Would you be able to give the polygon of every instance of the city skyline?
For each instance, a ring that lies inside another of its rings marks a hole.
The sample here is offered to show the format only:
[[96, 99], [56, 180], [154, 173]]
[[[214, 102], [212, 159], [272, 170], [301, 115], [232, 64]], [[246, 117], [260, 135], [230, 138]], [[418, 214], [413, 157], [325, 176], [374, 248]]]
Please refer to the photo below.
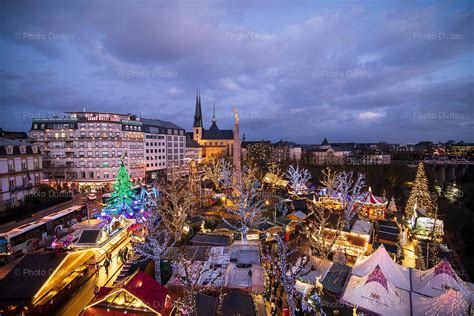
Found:
[[212, 109], [215, 104], [219, 128], [232, 128], [231, 107], [238, 107], [241, 118], [241, 132], [248, 140], [266, 139], [277, 141], [282, 139], [304, 144], [320, 143], [325, 137], [332, 142], [364, 142], [415, 143], [426, 140], [435, 142], [451, 140], [473, 142], [472, 72], [473, 42], [472, 38], [473, 12], [469, 2], [386, 3], [382, 4], [358, 3], [341, 4], [300, 2], [293, 6], [289, 3], [249, 4], [242, 8], [236, 2], [162, 3], [148, 3], [146, 10], [138, 4], [120, 2], [112, 8], [92, 2], [77, 2], [66, 8], [59, 2], [49, 1], [41, 3], [25, 2], [20, 5], [12, 2], [2, 3], [5, 26], [1, 31], [0, 44], [3, 63], [1, 70], [2, 108], [7, 115], [1, 116], [0, 126], [6, 130], [29, 131], [34, 116], [47, 118], [69, 111], [97, 111], [127, 113], [174, 122], [190, 132], [192, 125], [196, 88], [201, 89], [204, 126], [211, 126]]

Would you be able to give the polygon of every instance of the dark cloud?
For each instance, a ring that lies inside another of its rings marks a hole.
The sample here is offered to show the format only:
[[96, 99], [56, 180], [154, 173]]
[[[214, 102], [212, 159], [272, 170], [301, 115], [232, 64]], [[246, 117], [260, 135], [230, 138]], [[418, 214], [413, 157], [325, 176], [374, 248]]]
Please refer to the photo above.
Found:
[[[295, 4], [264, 2], [253, 4], [234, 1], [186, 2], [106, 2], [82, 1], [65, 4], [61, 1], [3, 1], [2, 6], [2, 26], [0, 30], [1, 64], [0, 70], [1, 88], [0, 105], [5, 112], [39, 112], [45, 115], [80, 109], [127, 112], [171, 120], [189, 129], [192, 122], [195, 88], [201, 88], [206, 124], [210, 124], [212, 104], [216, 105], [219, 126], [227, 128], [232, 124], [231, 106], [237, 106], [242, 116], [242, 129], [248, 138], [288, 139], [305, 143], [318, 142], [326, 136], [335, 141], [418, 141], [422, 139], [461, 139], [472, 141], [473, 111], [473, 11], [471, 2], [449, 2], [432, 5], [416, 3], [384, 4], [315, 4], [302, 1]], [[16, 114], [19, 118], [13, 121], [3, 116], [0, 123], [5, 128], [27, 130], [31, 119], [28, 115]]]

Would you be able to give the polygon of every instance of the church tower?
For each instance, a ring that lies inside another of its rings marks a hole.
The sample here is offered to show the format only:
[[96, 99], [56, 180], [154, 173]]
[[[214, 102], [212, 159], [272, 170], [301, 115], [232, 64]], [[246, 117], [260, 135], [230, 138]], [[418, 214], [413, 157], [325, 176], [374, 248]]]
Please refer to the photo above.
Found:
[[203, 125], [202, 120], [202, 116], [201, 103], [200, 92], [198, 89], [197, 93], [196, 98], [195, 112], [193, 128], [193, 138], [196, 142], [200, 143], [200, 142], [202, 138]]

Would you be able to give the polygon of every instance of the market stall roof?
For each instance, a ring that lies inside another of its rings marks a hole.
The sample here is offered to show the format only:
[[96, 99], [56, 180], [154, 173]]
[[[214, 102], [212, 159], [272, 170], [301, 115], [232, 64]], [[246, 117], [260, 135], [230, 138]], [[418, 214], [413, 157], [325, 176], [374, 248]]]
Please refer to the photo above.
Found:
[[363, 258], [359, 258], [356, 263], [352, 269], [352, 274], [359, 276], [364, 276], [374, 270], [376, 266], [379, 266], [380, 268], [391, 283], [398, 288], [406, 290], [411, 290], [410, 273], [409, 268], [404, 267], [394, 262], [383, 246], [380, 246], [376, 251], [367, 257]]
[[351, 229], [351, 232], [359, 234], [371, 235], [370, 234], [372, 230], [372, 224], [371, 222], [358, 219], [359, 220], [356, 220]]
[[[309, 260], [304, 267], [300, 274], [299, 279], [307, 283], [315, 284], [317, 277], [321, 280], [325, 277], [327, 273], [330, 269], [333, 264], [331, 261], [318, 258], [312, 255]], [[299, 258], [296, 263], [297, 266], [300, 262], [301, 258]], [[295, 267], [291, 270], [294, 271]]]
[[196, 296], [196, 315], [199, 316], [212, 316], [216, 315], [218, 299], [217, 298], [207, 295], [203, 293], [198, 293]]
[[[89, 315], [87, 310], [91, 307], [101, 307], [101, 302], [106, 302], [107, 306], [114, 305], [113, 300], [110, 304], [106, 299], [125, 293], [130, 294], [137, 300], [141, 302], [147, 309], [163, 315], [169, 315], [173, 307], [171, 295], [168, 289], [156, 282], [153, 278], [142, 272], [138, 271], [118, 283], [112, 288], [103, 288], [90, 305], [86, 307], [84, 315]], [[130, 312], [134, 312], [132, 307]]]
[[256, 315], [255, 307], [252, 298], [250, 294], [238, 291], [231, 291], [224, 296], [222, 304], [221, 311], [222, 315], [239, 315], [252, 316]]
[[80, 246], [81, 245], [96, 245], [99, 239], [102, 230], [100, 229], [86, 229], [82, 231], [80, 236], [77, 242], [76, 241], [76, 245]]
[[338, 262], [334, 262], [325, 276], [321, 283], [325, 289], [330, 291], [336, 294], [340, 294], [342, 293], [348, 277], [351, 270], [351, 268]]
[[448, 289], [454, 289], [462, 293], [468, 301], [471, 294], [467, 285], [460, 278], [453, 269], [450, 264], [446, 259], [442, 259], [437, 265], [430, 269], [422, 271], [417, 269], [413, 270], [411, 278], [413, 291], [429, 297], [434, 297], [444, 293]]
[[376, 265], [372, 271], [363, 277], [359, 277], [354, 275], [351, 276], [341, 299], [344, 303], [357, 306], [358, 309], [362, 309], [380, 315], [389, 316], [410, 315], [410, 292], [395, 287], [385, 275], [380, 266]]
[[296, 211], [292, 213], [287, 215], [287, 218], [293, 221], [300, 221], [298, 222], [304, 221], [304, 220], [307, 216], [304, 212], [300, 211]]
[[438, 315], [444, 315], [469, 316], [469, 303], [461, 292], [457, 291], [454, 289], [449, 289], [438, 296], [432, 298], [423, 296], [416, 293], [412, 293], [412, 316]]
[[387, 252], [393, 254], [397, 254], [397, 246], [392, 245], [388, 244], [381, 243], [376, 241], [374, 241], [372, 245], [373, 250], [374, 249], [378, 249], [381, 246], [383, 245]]
[[225, 246], [230, 245], [232, 241], [230, 236], [218, 235], [200, 234], [196, 234], [191, 240], [190, 242], [194, 245], [198, 245], [217, 246]]
[[66, 257], [68, 253], [42, 253], [40, 254], [28, 254], [7, 274], [5, 278], [0, 281], [0, 305], [15, 304], [31, 304], [34, 296], [51, 276], [51, 272], [56, 270]]

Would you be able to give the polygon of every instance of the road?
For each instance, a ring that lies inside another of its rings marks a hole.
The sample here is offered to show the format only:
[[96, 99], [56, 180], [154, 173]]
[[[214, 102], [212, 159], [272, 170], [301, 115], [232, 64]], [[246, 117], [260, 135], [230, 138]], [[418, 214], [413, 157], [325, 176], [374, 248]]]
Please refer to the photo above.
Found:
[[[87, 200], [85, 195], [77, 194], [73, 196], [73, 200], [59, 204], [41, 211], [33, 214], [32, 217], [27, 218], [17, 222], [11, 222], [4, 224], [0, 226], [0, 234], [5, 233], [15, 228], [38, 220], [46, 216], [73, 206], [86, 204]], [[89, 205], [90, 215], [100, 210], [102, 206], [102, 199], [99, 194], [97, 194], [98, 198], [92, 201], [89, 201]]]
[[111, 286], [119, 274], [123, 264], [117, 255], [119, 251], [130, 244], [130, 238], [129, 237], [112, 252], [112, 261], [109, 269], [109, 273], [107, 274], [101, 262], [101, 266], [98, 277], [94, 275], [70, 298], [71, 299], [53, 314], [58, 315], [66, 315], [71, 316], [80, 315], [85, 307], [89, 304], [94, 297], [94, 289], [95, 285], [100, 287], [105, 286]]

